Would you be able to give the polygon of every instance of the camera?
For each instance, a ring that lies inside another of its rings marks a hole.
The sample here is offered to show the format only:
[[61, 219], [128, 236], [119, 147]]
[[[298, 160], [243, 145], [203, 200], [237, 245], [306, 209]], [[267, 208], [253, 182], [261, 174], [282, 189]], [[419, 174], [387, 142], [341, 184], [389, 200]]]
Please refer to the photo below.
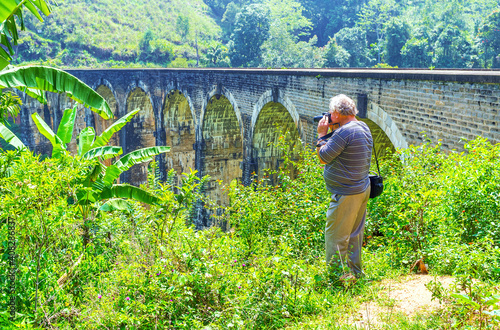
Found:
[[319, 122], [324, 116], [327, 116], [328, 117], [328, 121], [330, 125], [332, 123], [331, 114], [328, 112], [324, 112], [322, 115], [313, 117], [313, 121], [315, 122]]

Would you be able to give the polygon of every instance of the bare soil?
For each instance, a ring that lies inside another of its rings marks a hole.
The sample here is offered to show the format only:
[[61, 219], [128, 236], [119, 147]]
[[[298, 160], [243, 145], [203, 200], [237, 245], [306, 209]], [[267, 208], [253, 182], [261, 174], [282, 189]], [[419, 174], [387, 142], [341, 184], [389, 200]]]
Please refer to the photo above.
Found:
[[405, 315], [411, 318], [417, 313], [422, 314], [429, 313], [442, 307], [437, 299], [432, 300], [432, 294], [425, 285], [435, 279], [442, 283], [443, 287], [447, 288], [453, 283], [454, 279], [448, 276], [442, 276], [436, 277], [429, 275], [407, 275], [409, 276], [396, 280], [385, 280], [381, 282], [381, 289], [377, 300], [363, 303], [359, 312], [358, 319], [354, 321], [356, 328], [367, 329], [373, 329], [390, 323], [392, 318], [396, 313]]

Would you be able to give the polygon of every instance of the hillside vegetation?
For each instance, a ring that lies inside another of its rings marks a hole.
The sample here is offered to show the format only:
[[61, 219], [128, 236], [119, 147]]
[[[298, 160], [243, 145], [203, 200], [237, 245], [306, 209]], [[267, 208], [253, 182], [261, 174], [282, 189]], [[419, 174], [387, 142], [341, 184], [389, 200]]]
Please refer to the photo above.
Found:
[[129, 1], [111, 0], [88, 1], [64, 0], [58, 2], [50, 16], [42, 23], [31, 17], [27, 21], [27, 30], [22, 35], [15, 63], [35, 62], [60, 67], [185, 67], [189, 66], [224, 67], [372, 67], [465, 68], [500, 68], [500, 13], [498, 0], [415, 0], [334, 0], [266, 0], [256, 1], [234, 0], [197, 0], [185, 2], [180, 0], [133, 0]]

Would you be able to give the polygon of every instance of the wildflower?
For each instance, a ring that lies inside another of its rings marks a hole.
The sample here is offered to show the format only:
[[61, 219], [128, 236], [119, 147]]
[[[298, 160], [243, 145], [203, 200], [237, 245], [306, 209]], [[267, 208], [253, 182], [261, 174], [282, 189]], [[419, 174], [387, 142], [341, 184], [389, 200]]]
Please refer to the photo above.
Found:
[[161, 271], [156, 274], [157, 276], [161, 275]]
[[242, 264], [243, 267], [245, 267], [245, 264]]
[[98, 299], [101, 299], [103, 297], [100, 295], [98, 295]]
[[128, 297], [125, 298], [127, 301], [131, 299]]
[[241, 289], [241, 286], [238, 286], [239, 289]]

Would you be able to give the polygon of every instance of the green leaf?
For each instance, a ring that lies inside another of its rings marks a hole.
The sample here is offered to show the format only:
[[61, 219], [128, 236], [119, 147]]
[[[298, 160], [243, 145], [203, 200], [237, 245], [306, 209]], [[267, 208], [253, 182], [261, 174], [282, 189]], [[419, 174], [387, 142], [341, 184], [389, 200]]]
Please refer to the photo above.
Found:
[[61, 140], [64, 144], [70, 143], [72, 138], [77, 109], [77, 105], [75, 105], [73, 109], [67, 109], [65, 110], [57, 131], [57, 135]]
[[94, 148], [86, 152], [82, 157], [84, 159], [89, 159], [87, 160], [93, 159], [97, 157], [99, 157], [104, 160], [116, 157], [122, 154], [122, 149], [121, 147], [103, 146], [105, 147], [100, 147]]
[[475, 309], [479, 309], [480, 307], [480, 305], [479, 304], [475, 302], [465, 294], [451, 294], [451, 296], [455, 298], [461, 302], [461, 303], [469, 305], [475, 308]]
[[79, 155], [83, 155], [89, 151], [93, 143], [95, 136], [95, 132], [93, 128], [94, 127], [86, 127], [86, 128], [82, 130], [78, 137], [79, 141], [78, 152]]
[[113, 134], [117, 132], [131, 120], [136, 113], [140, 111], [140, 109], [136, 109], [136, 110], [130, 112], [118, 120], [105, 130], [102, 134], [97, 137], [96, 138], [92, 146], [93, 147], [100, 147], [106, 145], [109, 141], [113, 135]]
[[118, 210], [125, 211], [129, 213], [133, 211], [133, 208], [131, 203], [126, 200], [122, 199], [110, 199], [99, 208], [99, 210], [108, 212]]
[[37, 112], [32, 114], [32, 118], [40, 133], [46, 137], [51, 143], [53, 147], [52, 156], [54, 158], [59, 158], [62, 150], [65, 150], [65, 146], [62, 141], [52, 130], [39, 115]]
[[143, 148], [129, 153], [118, 160], [115, 164], [122, 172], [126, 171], [134, 165], [138, 164], [143, 162], [152, 160], [154, 156], [163, 153], [170, 151], [170, 147], [164, 146], [157, 146], [153, 147]]
[[110, 187], [105, 188], [99, 196], [101, 200], [113, 198], [126, 198], [133, 199], [140, 202], [148, 204], [156, 204], [160, 202], [159, 198], [155, 196], [140, 188], [127, 184], [117, 184]]
[[53, 68], [41, 66], [27, 66], [23, 67], [16, 67], [6, 70], [0, 72], [0, 88], [16, 88], [44, 103], [45, 101], [41, 93], [34, 93], [32, 89], [40, 90], [58, 93], [66, 93], [69, 97], [77, 102], [82, 104], [106, 119], [112, 118], [113, 114], [104, 98], [83, 82], [74, 76], [64, 71]]
[[2, 0], [0, 3], [0, 22], [4, 21], [10, 16], [18, 9], [18, 5], [17, 1], [13, 0]]
[[7, 128], [4, 124], [0, 123], [0, 137], [2, 138], [8, 143], [18, 149], [26, 148], [25, 146], [19, 138]]
[[170, 147], [162, 146], [155, 146], [157, 147], [152, 147], [140, 149], [129, 153], [121, 158], [114, 164], [108, 167], [103, 180], [105, 184], [110, 185], [117, 179], [122, 172], [127, 171], [131, 167], [136, 164], [151, 160], [156, 155], [170, 151]]
[[112, 185], [117, 178], [119, 177], [122, 172], [116, 165], [112, 165], [108, 167], [107, 167], [104, 178], [103, 179], [104, 184], [108, 185]]

